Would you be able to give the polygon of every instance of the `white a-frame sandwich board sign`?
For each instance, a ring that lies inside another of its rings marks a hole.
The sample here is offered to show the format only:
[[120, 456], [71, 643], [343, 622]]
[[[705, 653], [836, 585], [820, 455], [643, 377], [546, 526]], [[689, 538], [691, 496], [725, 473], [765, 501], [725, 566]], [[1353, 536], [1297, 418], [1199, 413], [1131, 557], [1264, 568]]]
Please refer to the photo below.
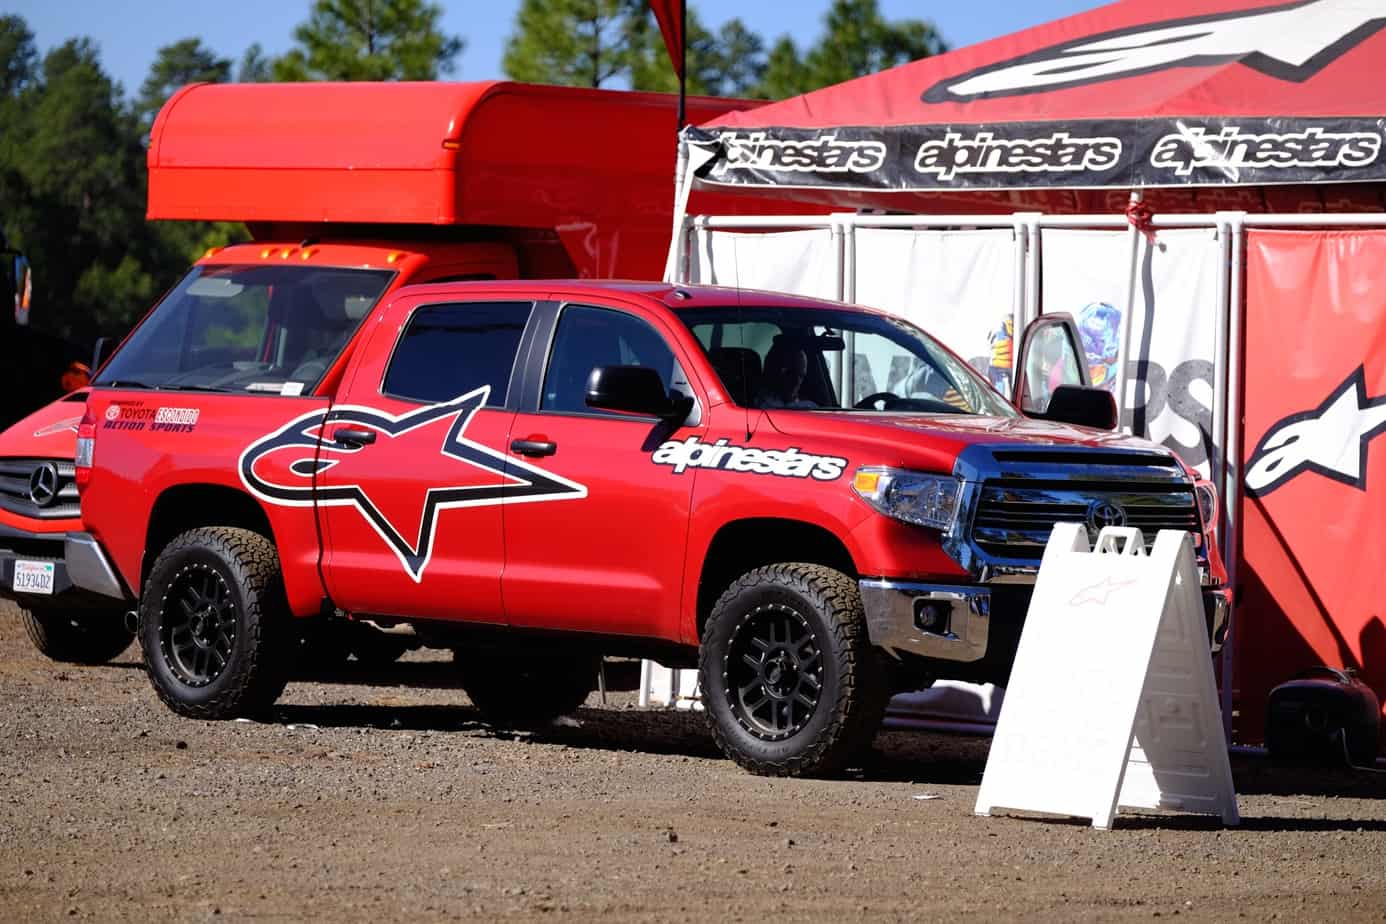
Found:
[[1161, 531], [1148, 554], [1139, 529], [1114, 527], [1103, 529], [1093, 550], [1082, 524], [1056, 524], [1045, 551], [975, 807], [977, 815], [1007, 809], [1092, 818], [1094, 827], [1108, 829], [1119, 808], [1166, 808], [1221, 816], [1225, 824], [1238, 824], [1239, 816], [1219, 711], [1191, 535], [1177, 531]]

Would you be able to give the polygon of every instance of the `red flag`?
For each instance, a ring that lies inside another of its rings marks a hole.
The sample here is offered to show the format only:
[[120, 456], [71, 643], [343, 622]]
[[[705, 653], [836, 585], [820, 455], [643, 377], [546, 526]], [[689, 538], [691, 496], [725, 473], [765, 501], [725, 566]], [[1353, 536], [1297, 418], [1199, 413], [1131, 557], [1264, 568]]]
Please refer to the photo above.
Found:
[[684, 47], [683, 22], [683, 7], [685, 0], [650, 0], [649, 4], [660, 26], [663, 38], [676, 74], [683, 79], [683, 51]]

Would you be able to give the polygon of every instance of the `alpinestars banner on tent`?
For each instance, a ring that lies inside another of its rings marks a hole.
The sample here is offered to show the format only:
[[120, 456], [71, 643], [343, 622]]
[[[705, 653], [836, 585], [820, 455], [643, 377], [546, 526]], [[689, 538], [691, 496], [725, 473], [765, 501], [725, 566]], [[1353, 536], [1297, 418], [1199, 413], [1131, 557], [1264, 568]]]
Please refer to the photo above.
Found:
[[1383, 155], [1386, 118], [1249, 118], [1137, 119], [824, 128], [685, 129], [686, 141], [713, 152], [714, 160], [698, 174], [701, 183], [726, 186], [859, 189], [878, 191], [933, 191], [954, 189], [1023, 187], [1108, 188], [1349, 182], [1386, 179], [1386, 159]]
[[[1214, 230], [1191, 229], [1159, 231], [1153, 245], [1142, 237], [1138, 254], [1136, 303], [1129, 319], [1135, 323], [1130, 342], [1132, 367], [1126, 400], [1121, 402], [1123, 422], [1135, 432], [1172, 449], [1207, 478], [1210, 468], [1213, 387], [1219, 248]], [[1070, 313], [1078, 324], [1093, 384], [1113, 391], [1119, 378], [1118, 353], [1125, 324], [1130, 277], [1130, 243], [1126, 232], [1045, 229], [1042, 236], [1043, 313]]]

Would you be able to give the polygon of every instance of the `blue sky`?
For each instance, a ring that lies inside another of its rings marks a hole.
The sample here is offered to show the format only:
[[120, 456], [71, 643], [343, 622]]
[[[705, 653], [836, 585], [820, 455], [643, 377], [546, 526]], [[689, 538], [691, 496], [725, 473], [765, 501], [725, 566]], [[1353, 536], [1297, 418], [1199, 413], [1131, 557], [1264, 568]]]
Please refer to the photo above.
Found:
[[[25, 18], [42, 53], [72, 36], [85, 35], [98, 42], [104, 67], [124, 86], [128, 95], [137, 91], [159, 46], [196, 35], [219, 54], [236, 60], [251, 43], [258, 42], [272, 55], [290, 48], [292, 28], [306, 18], [311, 0], [226, 0], [216, 3], [192, 0], [12, 0], [4, 5]], [[916, 0], [881, 0], [882, 9], [891, 19], [912, 16], [934, 20], [953, 47], [970, 44], [1101, 5], [1100, 0], [967, 0], [947, 3]], [[519, 0], [462, 3], [443, 0], [445, 29], [466, 37], [467, 46], [454, 79], [484, 79], [502, 76], [500, 64], [504, 42], [511, 29]], [[818, 37], [827, 0], [689, 0], [704, 21], [713, 26], [739, 15], [749, 27], [770, 39], [787, 31], [803, 46]]]

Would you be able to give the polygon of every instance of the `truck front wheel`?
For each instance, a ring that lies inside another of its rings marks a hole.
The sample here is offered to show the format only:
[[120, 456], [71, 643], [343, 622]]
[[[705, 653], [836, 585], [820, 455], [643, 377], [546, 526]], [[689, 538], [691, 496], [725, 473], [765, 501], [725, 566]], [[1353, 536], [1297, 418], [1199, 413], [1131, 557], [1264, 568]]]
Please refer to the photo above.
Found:
[[148, 673], [161, 700], [178, 714], [203, 719], [225, 719], [262, 712], [273, 704], [286, 685], [290, 624], [276, 549], [268, 539], [249, 530], [219, 527], [194, 529], [178, 536], [161, 551], [150, 573], [141, 602], [140, 640]]
[[503, 727], [543, 724], [573, 712], [584, 703], [595, 687], [601, 658], [594, 655], [516, 655], [461, 649], [455, 652], [455, 659], [461, 673], [461, 681], [466, 693], [488, 722]]
[[95, 610], [25, 609], [21, 610], [26, 633], [38, 651], [54, 661], [89, 665], [104, 664], [123, 652], [133, 639], [133, 633], [127, 629], [121, 611]]
[[778, 776], [822, 776], [838, 771], [856, 753], [868, 746], [881, 722], [888, 695], [888, 676], [881, 656], [869, 643], [859, 590], [853, 578], [828, 567], [800, 562], [763, 566], [740, 577], [720, 596], [704, 629], [700, 658], [700, 674], [704, 705], [715, 741], [730, 758], [755, 774]]

